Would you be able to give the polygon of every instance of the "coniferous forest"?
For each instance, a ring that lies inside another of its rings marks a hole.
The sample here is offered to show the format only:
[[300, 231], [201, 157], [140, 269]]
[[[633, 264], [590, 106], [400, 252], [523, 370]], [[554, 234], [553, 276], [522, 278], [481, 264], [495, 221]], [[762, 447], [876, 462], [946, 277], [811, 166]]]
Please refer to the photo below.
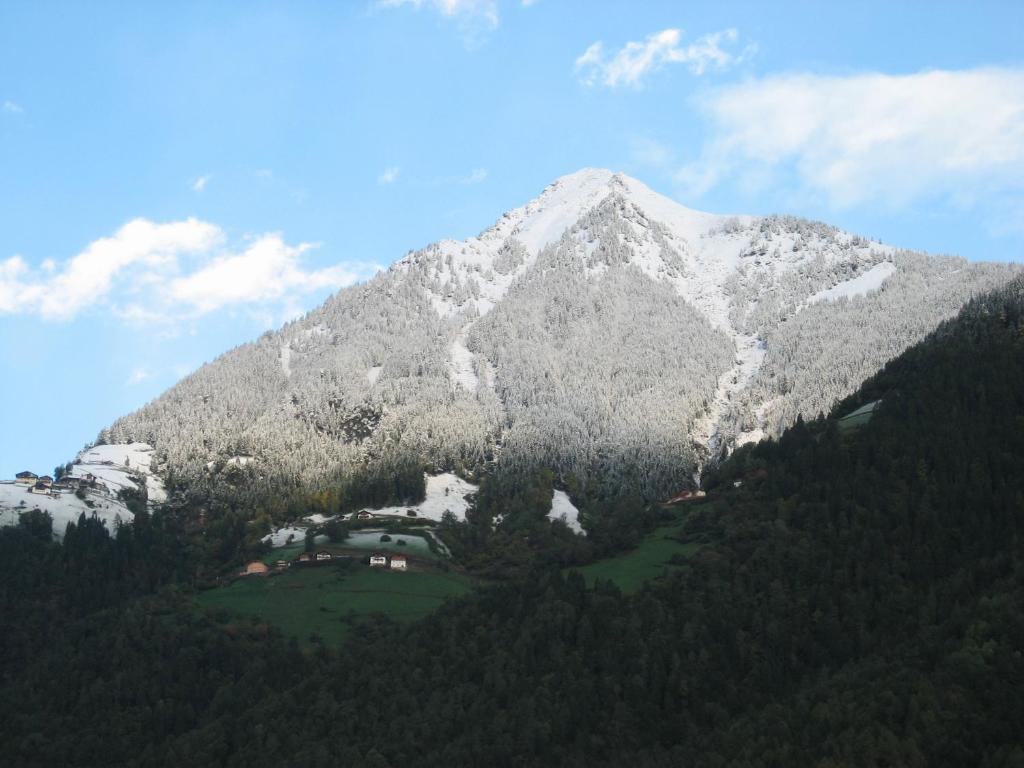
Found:
[[[264, 623], [235, 621], [194, 607], [198, 554], [180, 514], [143, 514], [113, 535], [85, 517], [55, 544], [45, 515], [25, 515], [18, 527], [0, 529], [0, 738], [6, 765], [399, 766], [403, 765], [1024, 766], [1024, 540], [1024, 280], [979, 299], [869, 380], [828, 418], [798, 422], [779, 439], [740, 449], [705, 482], [709, 495], [686, 512], [685, 534], [700, 550], [632, 595], [607, 582], [588, 583], [553, 557], [529, 557], [514, 577], [450, 602], [423, 621], [402, 626], [384, 621], [361, 627], [340, 647], [301, 648]], [[877, 400], [871, 420], [852, 428], [838, 418]]]

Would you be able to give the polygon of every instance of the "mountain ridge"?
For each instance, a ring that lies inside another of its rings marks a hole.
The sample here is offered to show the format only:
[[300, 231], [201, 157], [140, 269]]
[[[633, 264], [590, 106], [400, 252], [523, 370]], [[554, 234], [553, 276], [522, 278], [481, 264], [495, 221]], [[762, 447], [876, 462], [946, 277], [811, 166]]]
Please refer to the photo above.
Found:
[[554, 181], [534, 200], [501, 216], [493, 226], [464, 241], [443, 240], [408, 254], [368, 282], [342, 290], [306, 316], [220, 357], [100, 434], [101, 441], [152, 443], [164, 470], [189, 485], [207, 484], [209, 461], [248, 454], [259, 459], [245, 473], [254, 486], [315, 487], [415, 465], [430, 469], [553, 466], [563, 481], [626, 483], [653, 497], [692, 482], [691, 476], [733, 446], [777, 434], [799, 415], [813, 417], [960, 308], [971, 296], [1007, 281], [1017, 268], [904, 251], [815, 222], [784, 216], [726, 216], [690, 210], [625, 175], [586, 168]]

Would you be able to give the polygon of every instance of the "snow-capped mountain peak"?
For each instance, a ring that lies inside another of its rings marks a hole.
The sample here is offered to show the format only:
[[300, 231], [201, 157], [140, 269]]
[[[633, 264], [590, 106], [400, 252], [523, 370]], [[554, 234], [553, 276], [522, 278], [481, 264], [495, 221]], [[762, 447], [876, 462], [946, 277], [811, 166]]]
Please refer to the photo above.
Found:
[[647, 494], [675, 491], [707, 459], [737, 442], [777, 434], [800, 414], [810, 418], [859, 386], [862, 380], [959, 309], [971, 295], [1009, 280], [1013, 269], [900, 251], [822, 224], [786, 216], [727, 216], [694, 211], [624, 175], [601, 169], [585, 169], [553, 181], [537, 198], [505, 214], [478, 236], [462, 241], [445, 240], [413, 252], [366, 284], [343, 290], [309, 315], [202, 368], [149, 406], [115, 423], [107, 436], [111, 442], [149, 442], [177, 476], [208, 482], [207, 462], [236, 455], [253, 456], [253, 483], [317, 483], [412, 461], [441, 468], [496, 460], [499, 467], [548, 466], [565, 475], [619, 483], [624, 466]]

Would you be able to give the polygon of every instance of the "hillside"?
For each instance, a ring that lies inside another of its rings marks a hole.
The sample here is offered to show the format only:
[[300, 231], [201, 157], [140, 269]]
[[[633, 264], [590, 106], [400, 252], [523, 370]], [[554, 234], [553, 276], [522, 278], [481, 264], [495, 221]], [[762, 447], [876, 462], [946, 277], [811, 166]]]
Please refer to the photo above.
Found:
[[81, 515], [96, 516], [113, 532], [118, 522], [129, 523], [134, 517], [129, 500], [145, 507], [166, 501], [167, 495], [155, 466], [151, 465], [153, 454], [152, 446], [133, 443], [122, 445], [100, 445], [85, 449], [64, 468], [66, 477], [79, 481], [89, 478], [89, 482], [83, 486], [59, 483], [42, 493], [32, 493], [31, 486], [8, 481], [0, 482], [0, 525], [14, 525], [24, 513], [38, 509], [52, 517], [54, 534], [60, 537], [69, 523], [78, 521]]
[[195, 488], [227, 483], [257, 494], [371, 482], [374, 478], [489, 465], [510, 473], [542, 466], [555, 468], [561, 482], [634, 488], [650, 499], [676, 492], [710, 459], [737, 444], [777, 435], [798, 417], [812, 418], [855, 390], [862, 380], [959, 309], [971, 296], [1007, 281], [1012, 268], [903, 251], [819, 224], [789, 217], [726, 217], [692, 211], [621, 174], [589, 169], [558, 179], [531, 203], [507, 213], [481, 235], [462, 242], [443, 241], [410, 254], [367, 283], [343, 290], [307, 316], [219, 357], [140, 410], [119, 420], [100, 436], [105, 443], [151, 443], [173, 485]]
[[[0, 636], [0, 738], [18, 765], [278, 765], [461, 765], [662, 766], [791, 765], [1012, 766], [1022, 761], [1024, 590], [1024, 279], [971, 303], [960, 315], [884, 368], [826, 419], [797, 423], [779, 439], [740, 449], [709, 479], [708, 497], [672, 535], [689, 542], [661, 579], [646, 557], [647, 585], [626, 595], [591, 567], [592, 588], [581, 575], [538, 564], [524, 577], [449, 603], [419, 623], [354, 628], [342, 649], [304, 654], [266, 625], [198, 615], [176, 590], [140, 600], [136, 573], [174, 566], [174, 537], [159, 536], [161, 516], [137, 532], [151, 541], [139, 549], [134, 526], [111, 542], [98, 526], [86, 525], [60, 547], [32, 524], [0, 530], [0, 583], [0, 616], [9, 617]], [[871, 402], [871, 418], [842, 430], [837, 421]], [[609, 577], [636, 579], [642, 569], [607, 560]]]

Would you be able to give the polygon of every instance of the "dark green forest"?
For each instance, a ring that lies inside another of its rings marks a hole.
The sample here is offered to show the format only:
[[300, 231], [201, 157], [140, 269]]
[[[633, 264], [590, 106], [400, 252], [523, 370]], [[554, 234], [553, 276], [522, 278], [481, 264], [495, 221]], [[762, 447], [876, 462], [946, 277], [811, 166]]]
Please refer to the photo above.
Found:
[[[200, 612], [189, 596], [202, 576], [187, 528], [175, 514], [144, 515], [111, 538], [97, 522], [82, 519], [60, 544], [52, 542], [47, 518], [30, 515], [0, 533], [0, 758], [15, 766], [618, 766], [1024, 766], [1024, 280], [976, 300], [922, 343], [889, 364], [829, 416], [796, 425], [779, 440], [741, 448], [705, 481], [709, 495], [686, 515], [685, 535], [704, 546], [661, 578], [628, 596], [606, 581], [591, 587], [568, 565], [601, 555], [600, 547], [556, 556], [557, 540], [539, 548], [520, 543], [511, 578], [452, 602], [419, 623], [360, 625], [342, 647], [302, 649], [268, 626]], [[452, 540], [465, 558], [481, 557], [497, 545], [468, 525]], [[841, 430], [838, 418], [874, 400], [880, 403], [864, 426]], [[616, 529], [613, 508], [596, 523]], [[495, 487], [496, 499], [516, 496]]]

